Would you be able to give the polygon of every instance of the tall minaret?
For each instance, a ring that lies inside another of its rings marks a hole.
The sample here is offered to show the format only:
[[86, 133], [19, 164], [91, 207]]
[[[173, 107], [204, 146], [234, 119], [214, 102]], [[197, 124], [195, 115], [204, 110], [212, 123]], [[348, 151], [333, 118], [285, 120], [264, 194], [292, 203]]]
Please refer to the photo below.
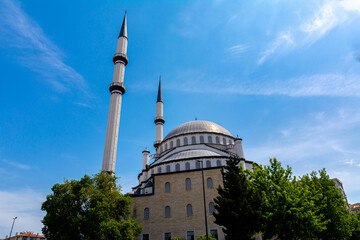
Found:
[[125, 15], [123, 21], [117, 44], [117, 49], [113, 59], [115, 65], [114, 69], [113, 82], [109, 88], [111, 95], [109, 111], [105, 144], [102, 166], [102, 171], [113, 173], [115, 172], [115, 167], [118, 137], [120, 118], [121, 106], [122, 100], [122, 96], [125, 92], [125, 87], [123, 83], [124, 79], [124, 75], [125, 67], [128, 63], [128, 59], [126, 55], [127, 51], [127, 44], [128, 40], [127, 35], [127, 27], [126, 10]]
[[156, 109], [156, 116], [154, 121], [156, 125], [156, 140], [154, 143], [154, 147], [157, 149], [163, 139], [163, 125], [165, 122], [165, 120], [163, 116], [163, 103], [161, 85], [161, 76], [160, 74], [159, 83], [158, 94], [157, 98]]

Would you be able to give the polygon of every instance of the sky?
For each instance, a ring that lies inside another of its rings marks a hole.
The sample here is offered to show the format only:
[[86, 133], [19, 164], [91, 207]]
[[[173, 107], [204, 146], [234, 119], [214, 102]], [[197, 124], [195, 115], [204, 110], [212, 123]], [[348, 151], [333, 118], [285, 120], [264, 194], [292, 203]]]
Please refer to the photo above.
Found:
[[158, 80], [161, 73], [164, 104], [164, 135], [179, 125], [196, 119], [212, 121], [224, 127], [234, 135], [242, 138], [246, 158], [259, 164], [267, 164], [270, 157], [276, 157], [284, 166], [291, 165], [294, 174], [298, 176], [325, 168], [330, 177], [342, 180], [349, 203], [360, 202], [360, 31], [360, 0], [230, 1], [158, 1], [32, 0], [0, 0], [0, 72], [1, 76], [0, 99], [0, 238], [9, 234], [13, 217], [17, 217], [13, 232], [28, 231], [41, 232], [41, 220], [44, 215], [40, 208], [52, 186], [67, 179], [79, 179], [86, 174], [93, 175], [101, 170], [110, 96], [108, 88], [112, 80], [114, 66], [112, 60], [125, 9], [128, 14], [128, 53], [129, 63], [126, 67], [124, 82], [126, 89], [122, 104], [116, 167], [115, 171], [125, 193], [137, 184], [137, 177], [142, 165], [142, 150], [147, 148], [154, 154], [155, 127], [154, 123]]

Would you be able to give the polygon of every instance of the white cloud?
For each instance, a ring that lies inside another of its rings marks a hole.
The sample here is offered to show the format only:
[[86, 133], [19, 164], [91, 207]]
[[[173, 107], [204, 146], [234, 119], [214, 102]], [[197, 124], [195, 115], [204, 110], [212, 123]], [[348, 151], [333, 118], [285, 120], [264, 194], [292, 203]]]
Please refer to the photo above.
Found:
[[295, 43], [292, 37], [291, 33], [287, 32], [289, 33], [283, 33], [279, 34], [273, 42], [269, 44], [269, 46], [266, 50], [261, 53], [261, 56], [258, 61], [258, 65], [260, 65], [264, 63], [268, 58], [281, 48], [282, 49], [286, 47], [294, 46], [296, 44]]
[[340, 4], [345, 10], [350, 11], [357, 11], [360, 15], [360, 0], [344, 0], [339, 2]]
[[249, 49], [250, 46], [246, 44], [240, 44], [233, 46], [227, 49], [226, 51], [230, 53], [231, 55], [236, 56], [237, 56], [245, 52]]
[[13, 166], [20, 169], [27, 170], [31, 169], [32, 168], [28, 165], [23, 164], [12, 161], [5, 159], [3, 159], [3, 162], [11, 166]]
[[360, 97], [360, 75], [347, 75], [336, 73], [319, 74], [299, 76], [295, 78], [281, 79], [269, 79], [264, 81], [237, 79], [227, 79], [221, 76], [221, 79], [206, 74], [201, 72], [186, 70], [178, 74], [173, 82], [167, 84], [167, 88], [179, 91], [202, 93], [229, 94], [254, 95], [264, 95], [268, 96], [275, 95], [284, 95], [294, 97], [328, 96], [337, 97]]
[[301, 26], [301, 30], [307, 33], [308, 34], [307, 39], [309, 39], [309, 41], [313, 42], [319, 39], [323, 36], [334, 27], [338, 24], [339, 20], [337, 15], [335, 13], [335, 9], [334, 4], [330, 3], [326, 4], [319, 9], [310, 20], [306, 22]]
[[68, 91], [72, 89], [77, 89], [85, 92], [85, 81], [79, 73], [63, 61], [64, 55], [58, 47], [49, 40], [38, 24], [21, 9], [20, 4], [16, 1], [8, 0], [0, 1], [0, 28], [1, 36], [0, 41], [3, 48], [22, 50], [12, 54], [18, 59], [20, 64], [28, 68], [32, 71], [41, 75], [41, 79], [43, 79], [53, 86], [56, 91], [61, 92]]
[[[335, 0], [327, 1], [316, 10], [311, 16], [294, 26], [287, 26], [286, 30], [289, 29], [285, 35], [281, 30], [276, 37], [269, 45], [266, 50], [262, 52], [258, 62], [259, 65], [263, 64], [268, 58], [276, 52], [286, 49], [290, 46], [295, 46], [300, 47], [312, 44], [321, 39], [333, 29], [338, 26], [351, 21], [355, 18], [349, 15], [354, 12], [360, 14], [360, 0], [345, 0], [341, 1]], [[300, 16], [299, 20], [303, 20]], [[299, 16], [298, 11], [297, 14]]]
[[24, 231], [32, 231], [36, 233], [41, 233], [42, 224], [41, 221], [44, 215], [44, 214], [41, 210], [41, 204], [45, 199], [45, 195], [41, 193], [31, 189], [22, 189], [24, 190], [12, 191], [0, 191], [0, 233], [4, 236], [0, 236], [1, 237], [5, 237], [5, 234], [8, 235], [10, 230], [13, 218], [17, 217], [14, 227], [13, 233]]

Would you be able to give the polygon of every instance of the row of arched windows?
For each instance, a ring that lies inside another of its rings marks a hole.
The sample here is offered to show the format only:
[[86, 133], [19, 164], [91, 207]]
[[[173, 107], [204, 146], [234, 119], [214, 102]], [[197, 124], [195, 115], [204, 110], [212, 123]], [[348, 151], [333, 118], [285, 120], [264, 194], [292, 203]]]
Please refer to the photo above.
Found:
[[[185, 181], [185, 189], [187, 190], [191, 190], [191, 180], [190, 178], [186, 178]], [[213, 181], [211, 177], [208, 177], [206, 181], [207, 185], [207, 188], [213, 188]], [[170, 184], [171, 183], [167, 182], [165, 184], [165, 192], [170, 192]]]
[[[191, 144], [203, 143], [207, 143], [214, 144], [212, 143], [218, 144], [222, 144], [224, 145], [231, 144], [233, 143], [231, 139], [227, 140], [227, 138], [223, 137], [222, 139], [218, 136], [215, 137], [215, 141], [213, 141], [213, 136], [209, 135], [208, 134], [207, 141], [205, 141], [205, 137], [202, 135], [200, 135], [199, 140], [199, 142], [197, 142], [196, 136], [187, 137], [183, 137], [183, 145], [188, 145], [190, 140]], [[167, 142], [164, 144], [160, 146], [160, 152], [163, 152], [164, 149], [165, 151], [174, 147], [174, 142], [173, 140], [169, 142], [169, 146]], [[176, 146], [177, 147], [181, 146], [181, 141], [179, 137], [175, 142]]]
[[[207, 160], [205, 164], [206, 168], [211, 168], [212, 166], [211, 161], [209, 160]], [[181, 171], [181, 168], [179, 163], [178, 162], [175, 166], [175, 171]], [[185, 164], [185, 170], [190, 170], [190, 164], [191, 163], [187, 162]], [[171, 171], [171, 169], [170, 165], [167, 165], [165, 168], [167, 173]], [[200, 169], [201, 167], [201, 165], [199, 161], [197, 161], [196, 164], [196, 169]], [[158, 167], [157, 169], [157, 173], [162, 173], [162, 167]], [[221, 166], [221, 161], [219, 160], [216, 161], [216, 166]], [[154, 173], [152, 170], [152, 174]]]
[[[186, 212], [187, 216], [192, 216], [193, 214], [193, 208], [191, 204], [187, 204], [186, 208]], [[215, 211], [215, 206], [213, 202], [210, 202], [208, 206], [208, 208], [209, 214], [213, 214]], [[170, 217], [171, 215], [171, 210], [170, 206], [166, 206], [164, 210], [164, 216], [166, 217]], [[145, 208], [144, 211], [144, 219], [149, 219], [150, 217], [150, 212], [149, 208]]]

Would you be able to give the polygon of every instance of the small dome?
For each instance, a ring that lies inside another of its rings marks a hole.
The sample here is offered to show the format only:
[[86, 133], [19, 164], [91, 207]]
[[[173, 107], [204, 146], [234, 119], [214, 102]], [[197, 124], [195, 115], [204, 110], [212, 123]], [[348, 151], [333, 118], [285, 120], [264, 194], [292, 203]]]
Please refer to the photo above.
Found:
[[179, 126], [174, 129], [168, 134], [167, 135], [164, 140], [166, 140], [173, 137], [185, 134], [194, 133], [216, 133], [225, 135], [231, 137], [233, 137], [228, 130], [217, 124], [209, 121], [200, 121], [196, 120], [198, 121], [193, 121], [185, 123]]

